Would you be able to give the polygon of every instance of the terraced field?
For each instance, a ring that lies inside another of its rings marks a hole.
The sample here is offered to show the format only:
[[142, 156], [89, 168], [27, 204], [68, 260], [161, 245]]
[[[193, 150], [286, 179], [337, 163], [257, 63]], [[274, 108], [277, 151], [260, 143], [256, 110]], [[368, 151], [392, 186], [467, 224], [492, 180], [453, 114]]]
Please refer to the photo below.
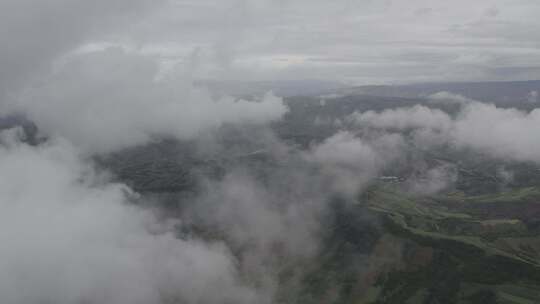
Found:
[[[406, 254], [402, 254], [401, 258], [390, 271], [379, 273], [379, 279], [375, 284], [378, 288], [378, 295], [375, 300], [367, 299], [359, 303], [540, 303], [540, 236], [534, 228], [526, 224], [534, 215], [527, 217], [522, 214], [506, 213], [509, 204], [524, 204], [528, 206], [539, 206], [539, 188], [524, 188], [495, 194], [479, 196], [467, 196], [463, 194], [450, 193], [444, 196], [415, 198], [400, 192], [396, 187], [385, 185], [376, 185], [363, 197], [370, 210], [381, 215], [385, 223], [386, 230], [391, 232], [392, 236], [400, 240], [403, 252], [410, 251], [407, 255], [418, 255], [423, 258], [422, 263], [407, 261]], [[497, 217], [490, 218], [490, 214], [507, 214], [508, 218]], [[431, 254], [419, 254], [427, 249]], [[520, 218], [512, 217], [521, 214]]]

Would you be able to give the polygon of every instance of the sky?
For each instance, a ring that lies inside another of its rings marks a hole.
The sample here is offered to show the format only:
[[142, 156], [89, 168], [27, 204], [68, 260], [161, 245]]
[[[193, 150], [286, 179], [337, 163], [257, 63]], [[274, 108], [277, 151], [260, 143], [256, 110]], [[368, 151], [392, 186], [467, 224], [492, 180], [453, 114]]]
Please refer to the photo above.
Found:
[[198, 1], [171, 1], [143, 22], [132, 28], [132, 42], [136, 47], [175, 60], [200, 57], [200, 77], [245, 79], [302, 79], [313, 78], [342, 81], [358, 84], [482, 80], [519, 80], [540, 78], [540, 42], [536, 35], [540, 29], [540, 2], [532, 0], [478, 0], [474, 1], [408, 0], [340, 0], [332, 1], [310, 0], [202, 0]]
[[165, 69], [181, 66], [194, 78], [225, 80], [283, 80], [316, 79], [345, 82], [351, 84], [382, 84], [445, 81], [521, 80], [540, 79], [540, 42], [536, 34], [540, 31], [540, 2], [533, 0], [477, 0], [473, 1], [411, 0], [337, 0], [333, 1], [313, 0], [135, 0], [89, 1], [77, 0], [51, 0], [46, 2], [34, 0], [1, 0], [0, 5], [0, 42], [5, 47], [0, 51], [1, 85], [12, 88], [15, 82], [40, 72], [68, 56], [115, 46], [157, 58]]

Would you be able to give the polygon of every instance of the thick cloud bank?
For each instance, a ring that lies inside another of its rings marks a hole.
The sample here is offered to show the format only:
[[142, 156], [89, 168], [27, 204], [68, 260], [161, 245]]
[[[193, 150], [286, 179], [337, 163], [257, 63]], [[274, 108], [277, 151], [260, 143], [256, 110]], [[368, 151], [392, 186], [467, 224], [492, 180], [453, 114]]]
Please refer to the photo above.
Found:
[[14, 105], [14, 109], [26, 114], [45, 134], [63, 136], [77, 146], [88, 152], [108, 152], [147, 143], [158, 137], [169, 137], [181, 139], [190, 138], [203, 130], [229, 123], [267, 123], [280, 118], [288, 110], [281, 100], [269, 93], [257, 102], [234, 99], [230, 97], [225, 97], [215, 100], [206, 90], [193, 87], [189, 81], [173, 75], [161, 77], [158, 63], [152, 58], [137, 54], [131, 54], [117, 48], [114, 48], [75, 56], [69, 59], [39, 85], [27, 90], [23, 97]]
[[363, 113], [355, 113], [350, 116], [350, 120], [361, 126], [367, 126], [384, 129], [416, 129], [416, 138], [420, 144], [450, 143], [463, 148], [470, 148], [497, 157], [522, 161], [529, 161], [540, 162], [540, 108], [527, 112], [511, 108], [500, 108], [492, 104], [473, 101], [465, 102], [456, 117], [452, 117], [442, 111], [419, 105], [409, 108], [390, 109], [378, 113], [370, 111]]
[[466, 107], [462, 112], [457, 119], [452, 134], [458, 145], [470, 147], [501, 157], [519, 160], [540, 162], [540, 109], [536, 109], [528, 113], [514, 109], [502, 109], [490, 104], [475, 103]]
[[[158, 223], [151, 212], [126, 204], [132, 194], [126, 186], [109, 183], [93, 169], [91, 165], [81, 159], [70, 144], [62, 141], [50, 142], [39, 147], [31, 147], [18, 141], [14, 129], [0, 134], [0, 207], [2, 211], [0, 215], [0, 302], [5, 303], [21, 304], [32, 303], [91, 303], [140, 304], [167, 303], [172, 300], [182, 303], [255, 303], [255, 293], [241, 284], [231, 255], [223, 244], [177, 239], [166, 223]], [[256, 298], [259, 303], [265, 299]]]

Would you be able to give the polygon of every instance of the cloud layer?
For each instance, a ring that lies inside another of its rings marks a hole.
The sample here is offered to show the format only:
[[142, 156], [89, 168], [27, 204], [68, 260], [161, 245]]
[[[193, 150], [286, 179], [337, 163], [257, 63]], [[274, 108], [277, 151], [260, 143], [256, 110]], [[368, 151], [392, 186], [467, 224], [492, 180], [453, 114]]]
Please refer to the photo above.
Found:
[[348, 118], [358, 125], [391, 130], [400, 130], [413, 129], [418, 144], [427, 145], [449, 143], [464, 148], [470, 148], [496, 157], [521, 161], [529, 161], [540, 162], [540, 137], [537, 133], [540, 126], [540, 108], [527, 112], [511, 108], [500, 108], [492, 104], [465, 100], [459, 97], [457, 102], [464, 104], [456, 116], [452, 117], [444, 112], [421, 105], [408, 108], [391, 109], [380, 112], [369, 111], [364, 113], [354, 113]]
[[327, 139], [322, 143], [313, 147], [305, 156], [308, 160], [316, 163], [321, 166], [321, 176], [326, 179], [326, 183], [331, 186], [332, 190], [342, 194], [353, 196], [357, 194], [369, 181], [378, 176], [383, 168], [397, 159], [398, 159], [405, 144], [404, 140], [400, 135], [394, 134], [383, 135], [371, 140], [364, 140], [347, 131], [341, 131]]
[[204, 59], [200, 72], [202, 77], [249, 80], [254, 79], [295, 79], [318, 78], [347, 81], [364, 84], [406, 82], [417, 82], [479, 80], [511, 80], [540, 78], [540, 68], [533, 63], [539, 61], [540, 52], [536, 37], [540, 24], [537, 17], [540, 7], [535, 0], [510, 1], [503, 0], [445, 1], [414, 0], [410, 1], [362, 1], [340, 0], [336, 1], [310, 0], [275, 1], [271, 0], [237, 1], [204, 0], [195, 2], [178, 2], [157, 14], [150, 26], [146, 25], [139, 28], [136, 40], [154, 43], [153, 51], [182, 61], [195, 48]]
[[527, 0], [512, 2], [503, 0], [453, 1], [349, 1], [296, 0], [286, 1], [262, 0], [248, 1], [226, 0], [176, 1], [118, 0], [108, 1], [56, 0], [46, 2], [31, 0], [1, 0], [0, 5], [0, 42], [4, 46], [0, 52], [0, 66], [3, 72], [2, 82], [4, 89], [32, 77], [36, 69], [46, 67], [61, 54], [86, 44], [107, 44], [128, 46], [157, 57], [163, 61], [190, 64], [194, 53], [199, 59], [197, 75], [204, 78], [252, 80], [257, 79], [295, 79], [318, 78], [365, 84], [424, 81], [473, 80], [515, 80], [540, 78], [540, 67], [530, 63], [539, 62], [540, 52], [536, 37], [540, 24], [537, 17], [540, 7], [537, 1]]
[[4, 99], [6, 94], [16, 94], [16, 90], [25, 86], [28, 82], [36, 77], [36, 73], [49, 69], [54, 60], [59, 56], [93, 39], [102, 39], [114, 32], [119, 27], [134, 21], [138, 17], [157, 7], [164, 1], [152, 1], [152, 6], [148, 5], [151, 1], [143, 0], [99, 0], [90, 2], [82, 0], [53, 0], [44, 2], [39, 0], [1, 0], [0, 5], [0, 44], [4, 47], [0, 48], [0, 69], [3, 73], [0, 77], [0, 98]]
[[15, 303], [126, 303], [166, 303], [172, 300], [188, 303], [254, 303], [256, 292], [242, 284], [234, 264], [234, 258], [223, 244], [179, 239], [175, 236], [173, 223], [158, 222], [151, 211], [133, 206], [129, 201], [132, 195], [125, 185], [109, 183], [106, 178], [94, 170], [92, 164], [81, 159], [70, 144], [64, 141], [50, 142], [37, 148], [21, 143], [16, 136], [17, 132], [11, 130], [0, 134], [0, 207], [2, 211], [0, 218], [0, 298], [2, 302]]
[[278, 97], [268, 94], [257, 102], [238, 100], [231, 97], [213, 98], [209, 92], [202, 88], [195, 88], [187, 76], [177, 75], [168, 75], [161, 78], [159, 64], [151, 57], [129, 53], [117, 47], [103, 50], [76, 55], [58, 67], [54, 73], [39, 84], [25, 91], [24, 95], [11, 107], [12, 110], [22, 112], [37, 125], [40, 130], [47, 135], [64, 137], [74, 144], [90, 153], [104, 153], [147, 143], [163, 137], [182, 139], [192, 138], [202, 131], [228, 123], [267, 123], [278, 119], [289, 110]]

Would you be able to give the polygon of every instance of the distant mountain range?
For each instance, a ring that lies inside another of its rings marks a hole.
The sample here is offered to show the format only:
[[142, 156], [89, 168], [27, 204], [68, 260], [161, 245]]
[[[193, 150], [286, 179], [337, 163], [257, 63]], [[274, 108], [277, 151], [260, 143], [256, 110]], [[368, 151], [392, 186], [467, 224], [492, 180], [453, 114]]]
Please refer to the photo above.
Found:
[[303, 96], [340, 97], [355, 95], [364, 95], [384, 97], [421, 98], [440, 92], [447, 92], [462, 95], [472, 99], [503, 104], [518, 102], [540, 103], [540, 80], [495, 82], [464, 82], [430, 83], [403, 85], [382, 85], [348, 86], [344, 83], [315, 80], [235, 82], [231, 81], [223, 82], [206, 80], [197, 82], [198, 85], [209, 87], [215, 94], [224, 94], [236, 96], [257, 96], [272, 90], [276, 95], [283, 97]]
[[362, 86], [346, 88], [335, 92], [344, 95], [368, 95], [390, 97], [403, 97], [408, 98], [425, 97], [440, 92], [448, 92], [465, 96], [469, 98], [486, 102], [502, 103], [513, 102], [540, 102], [538, 95], [540, 91], [540, 80], [533, 80], [529, 81], [493, 82], [430, 83], [405, 85]]

